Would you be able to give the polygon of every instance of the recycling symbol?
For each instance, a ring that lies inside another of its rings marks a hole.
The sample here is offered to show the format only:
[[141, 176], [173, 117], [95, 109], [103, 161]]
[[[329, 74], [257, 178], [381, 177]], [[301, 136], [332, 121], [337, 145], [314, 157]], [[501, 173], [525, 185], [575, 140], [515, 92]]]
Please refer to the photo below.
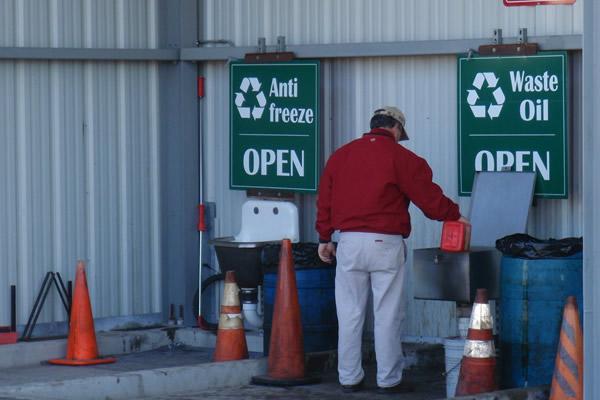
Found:
[[[260, 90], [261, 84], [256, 77], [249, 77], [251, 78], [244, 77], [240, 85], [241, 92], [235, 92], [235, 103], [241, 118], [246, 119], [252, 118], [255, 120], [261, 118], [267, 101], [264, 93]], [[246, 96], [254, 96], [258, 105], [253, 107], [248, 106], [248, 102], [246, 100]]]
[[[475, 118], [485, 118], [487, 113], [490, 119], [497, 118], [501, 111], [505, 100], [505, 96], [501, 88], [497, 86], [499, 80], [493, 72], [478, 72], [475, 77], [472, 85], [477, 89], [468, 89], [467, 103], [468, 103]], [[487, 87], [491, 89], [496, 88], [492, 93], [495, 103], [495, 105], [493, 102], [486, 107], [486, 105], [478, 105], [479, 96], [478, 91], [483, 88], [484, 82], [487, 82]]]

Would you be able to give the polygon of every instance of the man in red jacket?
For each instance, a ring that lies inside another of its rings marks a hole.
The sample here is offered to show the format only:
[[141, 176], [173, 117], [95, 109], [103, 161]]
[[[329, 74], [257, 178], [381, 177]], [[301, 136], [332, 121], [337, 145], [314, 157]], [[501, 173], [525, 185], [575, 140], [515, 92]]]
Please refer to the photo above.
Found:
[[394, 393], [412, 390], [411, 386], [402, 381], [403, 359], [400, 337], [402, 288], [405, 273], [406, 247], [403, 239], [408, 237], [411, 231], [409, 205], [412, 201], [428, 218], [436, 220], [465, 220], [460, 214], [458, 205], [445, 196], [440, 187], [432, 182], [432, 171], [425, 160], [396, 142], [409, 139], [404, 128], [405, 118], [402, 112], [394, 107], [384, 107], [375, 111], [370, 123], [371, 131], [342, 147], [331, 155], [322, 174], [317, 203], [318, 210], [316, 226], [319, 236], [319, 257], [325, 262], [331, 263], [337, 251], [330, 238], [335, 230], [340, 231], [337, 253], [337, 265], [335, 287], [336, 303], [339, 325], [338, 364], [339, 380], [345, 393], [363, 389], [364, 371], [361, 365], [362, 334], [369, 291], [373, 293], [375, 347], [377, 362], [377, 383], [379, 392]]

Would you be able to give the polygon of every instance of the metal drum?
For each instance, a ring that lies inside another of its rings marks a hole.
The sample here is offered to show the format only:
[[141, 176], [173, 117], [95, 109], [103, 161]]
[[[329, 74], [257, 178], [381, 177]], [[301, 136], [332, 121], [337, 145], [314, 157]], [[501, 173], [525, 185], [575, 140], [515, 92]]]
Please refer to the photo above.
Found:
[[570, 257], [541, 259], [526, 259], [503, 256], [501, 261], [500, 310], [501, 317], [500, 330], [500, 354], [502, 366], [502, 385], [506, 388], [545, 385], [551, 383], [559, 337], [563, 309], [567, 296], [573, 295], [577, 298], [581, 319], [582, 301], [582, 253], [578, 253]]
[[[313, 352], [337, 349], [338, 326], [335, 302], [335, 268], [331, 267], [326, 268], [296, 267], [296, 279], [301, 316], [305, 352]], [[277, 279], [277, 273], [268, 271], [264, 276], [264, 355], [268, 354]]]

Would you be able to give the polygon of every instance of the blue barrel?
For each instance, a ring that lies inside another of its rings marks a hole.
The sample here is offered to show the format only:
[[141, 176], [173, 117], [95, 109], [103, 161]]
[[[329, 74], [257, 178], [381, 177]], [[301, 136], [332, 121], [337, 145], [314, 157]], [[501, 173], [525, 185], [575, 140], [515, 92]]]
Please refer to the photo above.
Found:
[[[306, 268], [299, 267], [295, 269], [304, 341], [304, 352], [311, 352], [337, 349], [338, 326], [335, 302], [335, 268]], [[277, 272], [266, 272], [264, 276], [263, 284], [264, 292], [264, 354], [268, 355], [268, 351], [271, 331], [277, 276]]]
[[569, 257], [540, 259], [526, 259], [503, 256], [501, 261], [500, 332], [500, 355], [502, 366], [502, 385], [506, 388], [545, 385], [551, 383], [559, 337], [563, 310], [566, 298], [571, 295], [576, 296], [581, 320], [583, 304], [582, 299], [583, 286], [582, 279], [582, 252]]

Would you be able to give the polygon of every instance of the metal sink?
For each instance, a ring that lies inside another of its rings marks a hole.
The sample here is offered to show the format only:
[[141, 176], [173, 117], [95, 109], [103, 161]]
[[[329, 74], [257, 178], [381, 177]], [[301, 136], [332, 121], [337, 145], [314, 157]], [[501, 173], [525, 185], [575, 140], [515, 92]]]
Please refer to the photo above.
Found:
[[240, 232], [235, 236], [222, 237], [209, 240], [209, 244], [214, 246], [221, 271], [234, 270], [236, 277], [237, 283], [240, 288], [254, 288], [263, 283], [263, 273], [261, 263], [261, 257], [262, 249], [267, 245], [280, 243], [283, 238], [289, 239], [294, 243], [299, 241], [299, 220], [297, 207], [293, 202], [287, 201], [250, 198], [242, 204], [241, 217], [241, 225]]
[[264, 246], [271, 244], [278, 244], [282, 241], [243, 242], [235, 241], [235, 237], [231, 236], [212, 239], [208, 243], [214, 246], [217, 256], [219, 262], [219, 266], [222, 272], [230, 270], [235, 270], [236, 280], [239, 287], [248, 288], [253, 288], [262, 284], [263, 278], [263, 273], [261, 263], [261, 253]]

